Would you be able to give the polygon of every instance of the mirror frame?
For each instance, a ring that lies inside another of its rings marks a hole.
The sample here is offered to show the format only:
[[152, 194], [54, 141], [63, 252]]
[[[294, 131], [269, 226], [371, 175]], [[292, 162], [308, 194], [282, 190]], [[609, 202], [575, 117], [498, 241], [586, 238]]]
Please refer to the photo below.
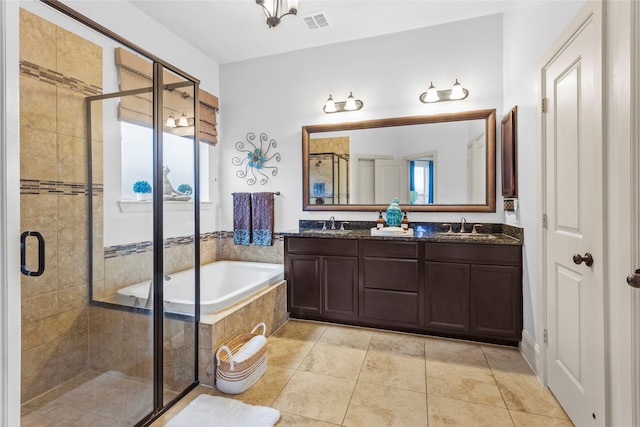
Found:
[[329, 132], [411, 125], [484, 119], [487, 145], [486, 167], [487, 173], [486, 181], [487, 191], [487, 197], [486, 204], [457, 204], [401, 205], [401, 209], [411, 212], [496, 212], [496, 109], [490, 109], [453, 113], [447, 113], [435, 115], [412, 116], [331, 124], [306, 125], [302, 127], [302, 176], [303, 185], [302, 194], [304, 211], [378, 211], [386, 209], [387, 205], [350, 204], [346, 205], [318, 205], [310, 203], [309, 186], [309, 170], [310, 134]]

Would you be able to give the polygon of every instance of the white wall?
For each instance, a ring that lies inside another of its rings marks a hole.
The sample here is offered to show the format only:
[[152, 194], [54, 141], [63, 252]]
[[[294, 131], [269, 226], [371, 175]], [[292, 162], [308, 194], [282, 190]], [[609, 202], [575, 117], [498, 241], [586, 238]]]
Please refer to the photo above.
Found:
[[512, 2], [504, 15], [503, 23], [504, 33], [504, 101], [501, 109], [508, 112], [514, 105], [518, 105], [518, 191], [520, 207], [520, 222], [525, 230], [523, 291], [524, 315], [524, 329], [526, 334], [536, 342], [542, 342], [541, 331], [536, 329], [541, 319], [537, 319], [538, 315], [536, 266], [537, 236], [537, 228], [541, 221], [538, 217], [538, 195], [540, 180], [537, 171], [538, 144], [536, 111], [540, 102], [539, 88], [540, 72], [540, 62], [549, 47], [585, 3], [581, 0], [566, 1], [524, 1]]
[[[240, 62], [220, 65], [221, 177], [221, 229], [232, 229], [231, 193], [243, 191], [281, 191], [282, 195], [276, 199], [275, 230], [280, 231], [297, 228], [299, 219], [326, 219], [333, 214], [340, 220], [376, 220], [376, 212], [302, 212], [301, 126], [314, 124], [495, 108], [501, 117], [502, 94], [502, 15], [493, 15], [485, 17], [362, 40], [314, 48]], [[238, 154], [234, 143], [244, 140], [248, 132], [264, 132], [279, 143], [277, 149], [282, 155], [278, 175], [270, 178], [268, 184], [251, 186], [234, 175], [238, 169], [230, 160]], [[451, 87], [456, 78], [470, 91], [469, 97], [465, 101], [430, 104], [421, 104], [418, 99], [432, 81], [441, 88]], [[330, 93], [336, 101], [344, 101], [351, 91], [364, 102], [364, 108], [358, 112], [324, 114], [322, 108]], [[470, 222], [503, 222], [502, 199], [498, 197], [498, 212], [486, 214], [464, 214]], [[459, 220], [460, 214], [410, 213], [410, 221]]]

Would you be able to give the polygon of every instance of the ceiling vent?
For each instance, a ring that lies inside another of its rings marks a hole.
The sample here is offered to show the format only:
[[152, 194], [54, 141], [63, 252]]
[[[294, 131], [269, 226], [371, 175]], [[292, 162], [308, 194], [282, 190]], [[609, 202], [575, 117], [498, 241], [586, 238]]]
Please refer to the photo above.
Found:
[[310, 29], [316, 29], [325, 27], [329, 26], [329, 23], [324, 12], [313, 12], [300, 16], [305, 25]]

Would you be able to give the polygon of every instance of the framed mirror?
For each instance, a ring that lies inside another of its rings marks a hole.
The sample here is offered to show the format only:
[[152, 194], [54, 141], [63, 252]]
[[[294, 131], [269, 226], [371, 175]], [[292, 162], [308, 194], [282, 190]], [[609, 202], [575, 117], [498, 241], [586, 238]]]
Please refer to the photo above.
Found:
[[441, 212], [495, 212], [496, 200], [495, 162], [496, 140], [496, 109], [490, 109], [426, 116], [413, 116], [345, 123], [302, 126], [303, 211], [377, 211], [385, 209], [394, 197], [399, 198], [402, 210]]

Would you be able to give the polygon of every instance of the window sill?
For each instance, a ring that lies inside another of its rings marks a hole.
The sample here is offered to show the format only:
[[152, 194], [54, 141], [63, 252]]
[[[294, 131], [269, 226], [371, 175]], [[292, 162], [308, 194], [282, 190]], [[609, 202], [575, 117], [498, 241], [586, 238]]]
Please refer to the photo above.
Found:
[[[152, 201], [125, 200], [121, 200], [117, 202], [121, 212], [125, 214], [130, 213], [139, 213], [152, 212]], [[164, 201], [163, 205], [165, 211], [193, 211], [194, 201]], [[200, 202], [200, 207], [201, 211], [207, 211], [212, 209], [213, 203], [211, 202]]]

